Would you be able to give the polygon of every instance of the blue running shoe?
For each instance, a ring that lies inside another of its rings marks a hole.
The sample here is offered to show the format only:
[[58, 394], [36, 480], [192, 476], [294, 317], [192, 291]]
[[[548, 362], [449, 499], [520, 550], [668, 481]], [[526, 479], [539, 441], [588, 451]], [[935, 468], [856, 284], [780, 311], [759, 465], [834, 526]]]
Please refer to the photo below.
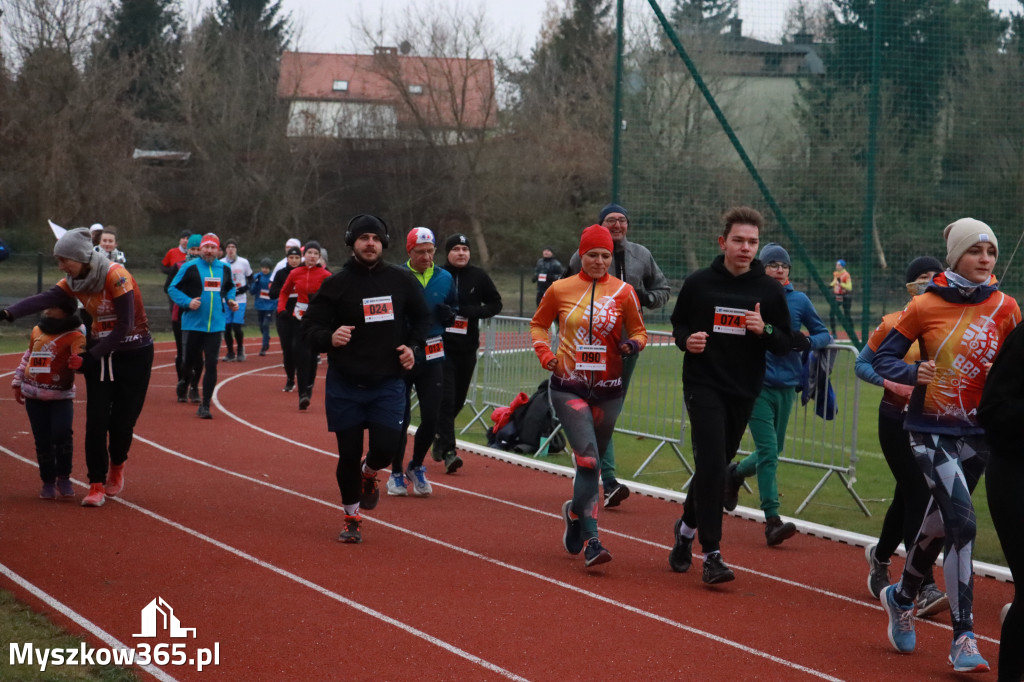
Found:
[[563, 546], [569, 554], [577, 555], [584, 549], [584, 542], [582, 534], [581, 522], [577, 519], [572, 519], [571, 512], [572, 500], [567, 500], [562, 507], [562, 513], [565, 524], [565, 530], [563, 536]]
[[612, 560], [612, 556], [608, 550], [603, 547], [597, 537], [593, 537], [588, 540], [584, 553], [585, 566], [589, 567], [606, 563]]
[[889, 621], [888, 632], [888, 639], [897, 651], [901, 653], [912, 653], [916, 645], [916, 635], [914, 629], [914, 611], [913, 604], [906, 606], [902, 606], [895, 601], [894, 596], [898, 585], [889, 585], [881, 590], [880, 599], [882, 605], [888, 616]]
[[949, 657], [949, 661], [955, 671], [960, 672], [988, 672], [990, 668], [988, 663], [979, 653], [974, 633], [970, 632], [965, 632], [952, 643]]
[[417, 467], [414, 467], [410, 465], [405, 473], [407, 479], [413, 483], [413, 489], [416, 494], [422, 496], [429, 496], [432, 492], [432, 487], [426, 478], [426, 467], [422, 465]]

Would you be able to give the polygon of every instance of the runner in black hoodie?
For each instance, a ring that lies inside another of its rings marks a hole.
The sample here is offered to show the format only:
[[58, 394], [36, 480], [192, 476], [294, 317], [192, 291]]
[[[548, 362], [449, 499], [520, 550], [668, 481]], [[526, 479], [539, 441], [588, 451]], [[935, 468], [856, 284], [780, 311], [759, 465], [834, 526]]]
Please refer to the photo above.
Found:
[[[382, 253], [390, 238], [385, 223], [375, 216], [361, 215], [351, 219], [344, 240], [354, 253], [338, 273], [326, 279], [309, 304], [301, 324], [301, 331], [314, 353], [327, 353], [328, 369], [325, 381], [325, 404], [329, 431], [336, 433], [339, 457], [336, 474], [345, 513], [345, 527], [338, 540], [347, 543], [362, 542], [360, 507], [373, 510], [379, 498], [377, 471], [388, 466], [403, 441], [406, 392], [403, 374], [414, 366], [416, 359], [423, 361], [422, 346], [432, 320], [421, 287], [408, 270], [383, 262]], [[365, 427], [369, 434], [369, 455], [360, 468]]]
[[692, 564], [692, 541], [698, 529], [704, 556], [703, 582], [711, 584], [733, 581], [734, 575], [721, 558], [722, 513], [726, 466], [734, 457], [761, 387], [765, 368], [765, 350], [783, 356], [791, 350], [790, 316], [782, 286], [768, 275], [756, 257], [763, 217], [752, 208], [738, 207], [725, 212], [723, 235], [717, 239], [724, 254], [717, 257], [710, 267], [693, 273], [684, 282], [671, 317], [675, 342], [685, 353], [683, 368], [684, 399], [689, 418], [694, 456], [695, 471], [684, 505], [684, 515], [674, 525], [674, 545], [668, 560], [673, 571], [686, 572]]
[[492, 280], [483, 269], [469, 264], [470, 254], [469, 242], [466, 235], [456, 233], [445, 241], [446, 261], [444, 268], [453, 276], [457, 299], [456, 316], [450, 327], [446, 327], [443, 338], [445, 351], [443, 394], [438, 419], [437, 433], [432, 451], [433, 459], [444, 462], [446, 474], [452, 474], [464, 464], [455, 451], [455, 420], [465, 403], [476, 364], [479, 345], [479, 320], [495, 316], [502, 310], [502, 299]]

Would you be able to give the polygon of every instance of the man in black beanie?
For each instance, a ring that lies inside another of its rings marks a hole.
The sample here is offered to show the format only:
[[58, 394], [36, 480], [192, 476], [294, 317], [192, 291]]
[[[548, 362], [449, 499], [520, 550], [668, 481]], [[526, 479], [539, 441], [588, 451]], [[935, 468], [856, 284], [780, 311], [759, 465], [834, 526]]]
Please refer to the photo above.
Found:
[[463, 233], [451, 235], [445, 242], [446, 260], [444, 267], [453, 277], [456, 295], [455, 319], [445, 330], [443, 337], [445, 352], [443, 394], [432, 456], [437, 461], [444, 461], [446, 474], [453, 474], [464, 463], [455, 451], [455, 420], [465, 403], [476, 364], [479, 345], [479, 320], [489, 318], [500, 313], [502, 306], [501, 297], [492, 280], [483, 269], [469, 264], [470, 250], [468, 238]]
[[[624, 207], [612, 202], [600, 210], [598, 222], [610, 231], [613, 242], [613, 262], [609, 273], [634, 287], [641, 307], [653, 310], [662, 307], [668, 300], [671, 291], [667, 280], [648, 249], [642, 245], [629, 241], [626, 237], [629, 227], [628, 213]], [[629, 496], [629, 488], [617, 481], [614, 452], [614, 438], [602, 456], [602, 483], [605, 507], [616, 507]], [[624, 391], [628, 391], [630, 380], [640, 354], [623, 356], [623, 381]], [[574, 253], [570, 261], [567, 275], [575, 275], [582, 269], [579, 253]]]

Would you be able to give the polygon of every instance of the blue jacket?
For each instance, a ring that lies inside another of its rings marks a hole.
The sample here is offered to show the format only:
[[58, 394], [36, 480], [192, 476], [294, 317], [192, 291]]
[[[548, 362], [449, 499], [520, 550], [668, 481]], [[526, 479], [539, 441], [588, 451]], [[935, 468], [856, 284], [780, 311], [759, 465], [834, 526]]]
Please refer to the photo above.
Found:
[[[811, 349], [817, 350], [828, 346], [832, 340], [830, 333], [818, 315], [810, 300], [804, 293], [796, 291], [790, 282], [784, 285], [786, 301], [791, 316], [791, 328], [794, 335], [799, 333], [801, 325], [808, 330]], [[766, 353], [766, 367], [764, 379], [764, 385], [775, 388], [794, 388], [801, 385], [801, 378], [803, 364], [800, 352], [794, 351], [782, 356]]]
[[[440, 267], [433, 266], [432, 274], [423, 291], [427, 306], [431, 314], [431, 322], [427, 338], [438, 337], [443, 335], [445, 327], [452, 322], [452, 314], [457, 305], [457, 297], [453, 278], [449, 272]], [[404, 265], [422, 286], [424, 276], [413, 271], [408, 262]], [[439, 358], [431, 362], [441, 362], [444, 358]]]
[[[213, 332], [224, 332], [227, 307], [226, 301], [235, 299], [235, 286], [232, 279], [230, 266], [218, 260], [208, 263], [201, 258], [195, 258], [183, 263], [168, 288], [168, 295], [181, 309], [182, 329], [190, 331]], [[192, 299], [199, 297], [201, 301], [200, 308], [190, 311], [189, 306]]]
[[[269, 292], [271, 284], [271, 279], [270, 274], [263, 274], [262, 271], [255, 274], [253, 277], [251, 290], [254, 296], [256, 310], [261, 311], [272, 311], [276, 309], [277, 305], [277, 299], [270, 297]], [[264, 299], [262, 295], [268, 296]]]

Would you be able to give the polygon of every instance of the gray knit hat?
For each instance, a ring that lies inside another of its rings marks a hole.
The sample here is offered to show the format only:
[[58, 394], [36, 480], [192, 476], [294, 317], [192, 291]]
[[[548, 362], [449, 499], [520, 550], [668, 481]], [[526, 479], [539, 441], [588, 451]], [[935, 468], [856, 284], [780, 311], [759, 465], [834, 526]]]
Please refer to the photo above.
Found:
[[759, 260], [766, 265], [773, 262], [779, 262], [787, 265], [791, 265], [790, 257], [786, 249], [776, 243], [768, 243], [762, 249], [760, 253]]
[[55, 244], [53, 254], [55, 256], [82, 263], [89, 263], [93, 252], [93, 246], [89, 229], [82, 227], [67, 231]]

